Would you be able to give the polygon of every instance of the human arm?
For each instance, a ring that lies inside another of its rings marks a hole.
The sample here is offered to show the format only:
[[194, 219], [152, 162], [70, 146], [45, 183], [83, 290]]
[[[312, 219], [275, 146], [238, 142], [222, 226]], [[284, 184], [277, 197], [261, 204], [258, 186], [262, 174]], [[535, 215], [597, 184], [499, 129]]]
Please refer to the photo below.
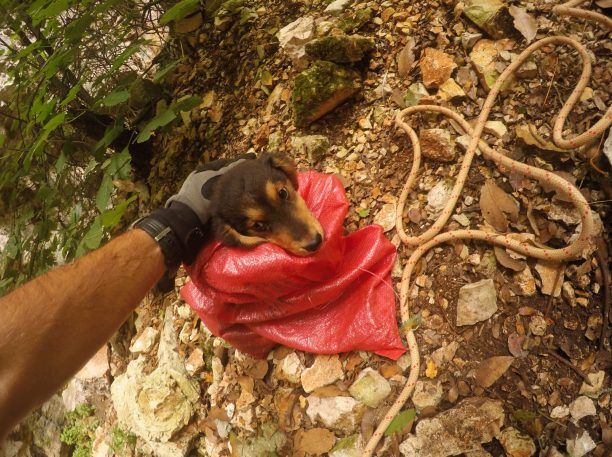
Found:
[[112, 335], [132, 312], [148, 291], [161, 277], [164, 271], [164, 258], [160, 248], [154, 239], [142, 230], [133, 229], [113, 240], [103, 247], [69, 264], [55, 269], [29, 282], [0, 300], [0, 441], [25, 414], [48, 398], [82, 367], [85, 363]]

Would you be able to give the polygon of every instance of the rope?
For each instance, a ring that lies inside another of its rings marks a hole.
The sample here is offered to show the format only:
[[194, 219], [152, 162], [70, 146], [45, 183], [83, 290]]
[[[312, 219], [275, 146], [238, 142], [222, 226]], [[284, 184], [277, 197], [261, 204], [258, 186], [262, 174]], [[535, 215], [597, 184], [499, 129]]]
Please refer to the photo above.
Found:
[[[412, 144], [414, 157], [411, 170], [400, 196], [396, 212], [396, 228], [403, 244], [414, 249], [404, 268], [400, 288], [400, 314], [403, 324], [410, 319], [408, 298], [411, 276], [419, 260], [431, 248], [446, 242], [460, 240], [476, 240], [507, 248], [524, 255], [539, 259], [560, 262], [578, 258], [590, 245], [594, 227], [592, 215], [586, 200], [575, 186], [551, 172], [518, 162], [494, 150], [480, 139], [486, 122], [502, 87], [511, 75], [537, 50], [550, 44], [571, 46], [578, 52], [582, 61], [582, 72], [577, 85], [560, 111], [553, 128], [553, 141], [560, 148], [568, 150], [593, 142], [612, 124], [612, 106], [599, 121], [585, 132], [570, 139], [563, 138], [563, 127], [570, 112], [586, 87], [591, 75], [591, 59], [586, 49], [574, 39], [561, 36], [554, 36], [539, 40], [524, 50], [513, 63], [509, 65], [496, 81], [485, 102], [473, 129], [462, 116], [447, 108], [434, 105], [420, 105], [404, 109], [396, 116], [396, 125], [407, 134]], [[574, 204], [579, 211], [581, 220], [580, 234], [571, 244], [563, 248], [553, 249], [540, 248], [498, 233], [479, 230], [456, 230], [440, 233], [451, 216], [462, 191], [477, 147], [482, 152], [484, 157], [509, 172], [515, 171], [525, 176], [548, 184]], [[421, 112], [435, 112], [453, 119], [471, 139], [463, 160], [448, 202], [435, 222], [422, 234], [415, 236], [406, 234], [402, 217], [407, 198], [417, 178], [421, 160], [421, 151], [418, 137], [413, 129], [404, 120], [405, 116]], [[363, 453], [363, 457], [371, 457], [389, 424], [400, 411], [409, 397], [418, 378], [420, 367], [419, 351], [413, 329], [408, 327], [406, 334], [407, 345], [411, 359], [410, 373], [403, 389], [374, 432]], [[574, 0], [554, 8], [555, 14], [586, 18], [612, 29], [612, 20], [601, 14], [576, 8], [586, 0]]]

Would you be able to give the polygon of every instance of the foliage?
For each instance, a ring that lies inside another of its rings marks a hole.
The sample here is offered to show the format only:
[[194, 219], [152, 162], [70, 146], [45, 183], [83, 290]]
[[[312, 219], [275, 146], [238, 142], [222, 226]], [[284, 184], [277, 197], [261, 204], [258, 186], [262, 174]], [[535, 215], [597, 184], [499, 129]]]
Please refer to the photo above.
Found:
[[80, 404], [73, 411], [66, 413], [66, 422], [60, 436], [60, 440], [67, 445], [74, 447], [72, 457], [90, 457], [92, 454], [92, 444], [95, 438], [95, 431], [99, 424], [98, 420], [94, 416], [94, 409], [90, 406], [86, 404]]
[[130, 433], [123, 430], [117, 426], [114, 426], [110, 432], [110, 441], [109, 446], [112, 451], [116, 455], [120, 456], [125, 454], [126, 448], [134, 449], [137, 440], [136, 436]]
[[384, 433], [385, 436], [389, 436], [398, 431], [400, 431], [414, 419], [416, 415], [415, 409], [409, 409], [401, 412], [396, 415], [387, 428]]
[[[180, 2], [163, 16], [162, 6], [173, 3], [150, 0], [5, 0], [0, 3], [0, 237], [9, 236], [5, 246], [0, 242], [0, 294], [55, 264], [70, 260], [98, 247], [111, 231], [122, 223], [122, 218], [138, 195], [117, 190], [114, 182], [132, 180], [138, 152], [145, 167], [150, 159], [149, 139], [154, 131], [180, 118], [180, 111], [192, 108], [196, 98], [170, 103], [170, 108], [155, 114], [156, 101], [164, 95], [159, 85], [177, 63], [171, 63], [155, 74], [150, 59], [165, 43], [165, 28], [157, 22], [160, 16], [169, 21], [180, 17], [196, 6], [196, 1]], [[135, 90], [143, 80], [147, 83], [145, 90]], [[145, 168], [139, 178], [147, 178]]]

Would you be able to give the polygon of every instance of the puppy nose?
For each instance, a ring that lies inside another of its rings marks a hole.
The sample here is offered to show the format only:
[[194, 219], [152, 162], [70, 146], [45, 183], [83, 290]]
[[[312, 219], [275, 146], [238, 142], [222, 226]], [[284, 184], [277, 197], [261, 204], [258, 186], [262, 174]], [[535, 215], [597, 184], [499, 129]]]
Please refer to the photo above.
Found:
[[315, 237], [313, 239], [309, 244], [305, 246], [305, 249], [311, 252], [313, 252], [317, 250], [317, 249], [320, 245], [322, 241], [322, 237], [321, 234], [317, 233]]

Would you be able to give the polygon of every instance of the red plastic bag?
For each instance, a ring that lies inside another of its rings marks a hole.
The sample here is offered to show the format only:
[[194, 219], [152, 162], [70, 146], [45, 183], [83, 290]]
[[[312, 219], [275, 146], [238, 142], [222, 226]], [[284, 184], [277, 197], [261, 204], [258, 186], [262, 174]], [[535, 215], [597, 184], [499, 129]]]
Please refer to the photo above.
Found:
[[198, 314], [210, 331], [240, 350], [257, 357], [263, 357], [275, 346], [279, 344], [314, 353], [329, 354], [354, 350], [367, 350], [394, 359], [399, 358], [405, 351], [400, 339], [396, 321], [395, 296], [389, 275], [397, 252], [385, 236], [380, 226], [371, 225], [344, 237], [343, 222], [349, 208], [342, 183], [335, 177], [314, 172], [299, 173], [299, 191], [309, 208], [325, 230], [324, 245], [313, 256], [299, 257], [288, 253], [278, 246], [268, 243], [249, 250], [226, 247], [217, 242], [204, 247], [188, 271], [192, 280], [181, 289], [181, 295]]

